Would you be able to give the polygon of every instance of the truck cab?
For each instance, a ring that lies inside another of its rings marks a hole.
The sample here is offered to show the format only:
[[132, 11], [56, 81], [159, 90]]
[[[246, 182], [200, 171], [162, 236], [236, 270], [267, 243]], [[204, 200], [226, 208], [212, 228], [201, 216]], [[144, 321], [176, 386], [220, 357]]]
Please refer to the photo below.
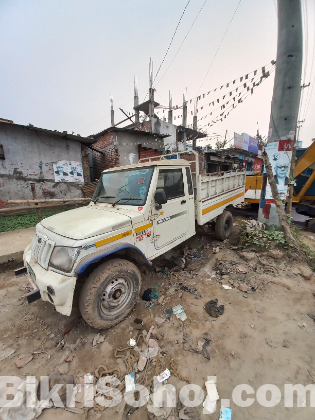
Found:
[[239, 173], [203, 180], [198, 172], [199, 164], [197, 157], [195, 163], [196, 172], [191, 173], [191, 162], [179, 157], [175, 159], [164, 159], [109, 169], [103, 172], [89, 205], [52, 216], [41, 221], [36, 227], [36, 233], [30, 246], [25, 250], [24, 261], [34, 292], [31, 292], [30, 300], [34, 299], [34, 295], [55, 305], [56, 311], [69, 316], [71, 312], [74, 291], [79, 276], [84, 275], [89, 266], [93, 265], [94, 269], [85, 281], [80, 296], [80, 310], [83, 317], [91, 326], [101, 329], [109, 328], [122, 320], [133, 308], [141, 288], [141, 275], [138, 267], [142, 264], [152, 265], [152, 260], [194, 235], [196, 223], [203, 224], [219, 215], [221, 240], [227, 237], [232, 227], [232, 217], [229, 212], [224, 212], [225, 206], [229, 203], [239, 202], [244, 194], [245, 176]]

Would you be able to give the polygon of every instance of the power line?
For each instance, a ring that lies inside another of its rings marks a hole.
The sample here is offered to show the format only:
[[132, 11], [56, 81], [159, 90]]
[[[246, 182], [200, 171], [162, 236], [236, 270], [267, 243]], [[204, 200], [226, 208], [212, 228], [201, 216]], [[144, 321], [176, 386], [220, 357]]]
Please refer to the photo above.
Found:
[[191, 0], [188, 0], [188, 1], [182, 13], [178, 23], [176, 27], [170, 42], [165, 54], [161, 63], [154, 78], [154, 82], [165, 60], [171, 46], [175, 36], [178, 28], [184, 15], [187, 8]]
[[156, 84], [157, 85], [163, 78], [171, 66], [175, 59], [181, 49], [189, 34], [195, 23], [201, 12], [208, 0], [205, 0], [199, 11], [196, 16], [191, 26], [185, 36], [181, 44], [172, 60], [164, 73], [160, 79]]
[[206, 78], [211, 68], [218, 53], [223, 42], [231, 24], [238, 9], [242, 0], [239, 0], [238, 4], [229, 23], [225, 32], [222, 38], [216, 51], [212, 61], [201, 84], [198, 90], [197, 96], [200, 90], [203, 85]]

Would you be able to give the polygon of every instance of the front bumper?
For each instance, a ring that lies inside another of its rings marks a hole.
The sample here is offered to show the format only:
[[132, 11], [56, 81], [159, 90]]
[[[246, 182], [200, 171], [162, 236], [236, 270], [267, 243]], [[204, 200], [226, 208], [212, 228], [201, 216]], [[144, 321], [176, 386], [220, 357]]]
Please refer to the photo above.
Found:
[[[64, 315], [71, 315], [73, 296], [77, 278], [62, 275], [53, 271], [42, 268], [34, 259], [31, 254], [31, 250], [30, 246], [24, 251], [24, 264], [27, 269], [29, 280], [34, 289], [39, 289], [42, 300], [54, 304], [57, 311]], [[52, 287], [54, 291], [53, 295], [48, 293], [47, 288], [48, 286]]]

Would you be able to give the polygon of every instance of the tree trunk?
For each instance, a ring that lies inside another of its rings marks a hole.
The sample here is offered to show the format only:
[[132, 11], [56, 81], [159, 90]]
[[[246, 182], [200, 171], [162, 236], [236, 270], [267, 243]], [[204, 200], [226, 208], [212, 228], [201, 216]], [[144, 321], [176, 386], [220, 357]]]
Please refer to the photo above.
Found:
[[[297, 143], [295, 139], [293, 146], [292, 157], [291, 161], [290, 176], [290, 181], [293, 181], [294, 177], [295, 170], [296, 156], [296, 145]], [[293, 192], [294, 188], [293, 184], [290, 184], [289, 189], [289, 194], [287, 206], [287, 215], [291, 217], [292, 210]]]
[[284, 234], [286, 240], [288, 244], [293, 244], [296, 248], [300, 248], [299, 247], [291, 232], [289, 222], [288, 224], [287, 216], [285, 212], [284, 207], [278, 192], [277, 185], [275, 181], [271, 165], [266, 151], [263, 152], [263, 157], [266, 170], [268, 179], [270, 185], [273, 198], [275, 202], [281, 228]]

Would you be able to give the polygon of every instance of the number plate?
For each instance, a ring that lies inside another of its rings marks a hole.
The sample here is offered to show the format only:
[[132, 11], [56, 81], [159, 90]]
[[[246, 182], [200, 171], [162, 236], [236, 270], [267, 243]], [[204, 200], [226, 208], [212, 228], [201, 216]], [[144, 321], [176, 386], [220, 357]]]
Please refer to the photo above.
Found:
[[29, 264], [27, 264], [27, 269], [29, 274], [33, 279], [36, 283], [36, 276], [33, 270]]

